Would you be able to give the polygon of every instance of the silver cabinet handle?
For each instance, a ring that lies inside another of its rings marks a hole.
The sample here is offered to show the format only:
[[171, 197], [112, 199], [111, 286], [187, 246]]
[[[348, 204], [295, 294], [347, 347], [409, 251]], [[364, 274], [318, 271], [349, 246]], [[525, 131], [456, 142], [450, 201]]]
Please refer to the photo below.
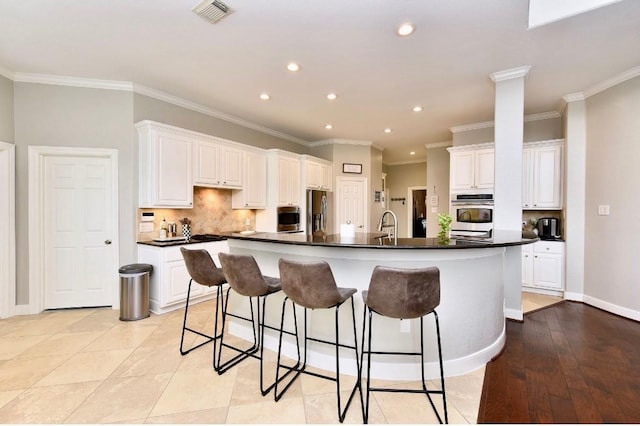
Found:
[[113, 242], [112, 241], [108, 239], [103, 242], [107, 245], [109, 245]]

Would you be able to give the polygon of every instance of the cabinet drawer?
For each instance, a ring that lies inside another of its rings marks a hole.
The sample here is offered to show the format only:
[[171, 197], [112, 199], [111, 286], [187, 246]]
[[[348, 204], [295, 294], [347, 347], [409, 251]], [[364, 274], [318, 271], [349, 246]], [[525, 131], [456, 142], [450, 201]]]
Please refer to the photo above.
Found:
[[543, 253], [564, 254], [564, 242], [554, 241], [540, 241], [533, 244], [534, 248], [533, 249], [535, 253]]

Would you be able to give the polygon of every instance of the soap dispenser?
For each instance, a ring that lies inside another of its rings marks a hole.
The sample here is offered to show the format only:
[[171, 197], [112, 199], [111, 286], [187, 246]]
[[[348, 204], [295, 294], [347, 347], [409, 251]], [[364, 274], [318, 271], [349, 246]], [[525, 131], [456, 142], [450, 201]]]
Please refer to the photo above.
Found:
[[160, 238], [163, 239], [167, 238], [168, 236], [168, 225], [166, 221], [166, 218], [163, 218], [160, 229]]

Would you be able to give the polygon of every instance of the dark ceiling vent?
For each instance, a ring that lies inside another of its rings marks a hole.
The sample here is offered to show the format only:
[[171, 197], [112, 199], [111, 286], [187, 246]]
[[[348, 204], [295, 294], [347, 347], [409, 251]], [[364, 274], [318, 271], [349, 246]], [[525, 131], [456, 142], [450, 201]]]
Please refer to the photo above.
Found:
[[220, 0], [204, 0], [192, 8], [192, 11], [204, 19], [214, 24], [229, 14], [230, 14], [234, 11], [232, 9]]

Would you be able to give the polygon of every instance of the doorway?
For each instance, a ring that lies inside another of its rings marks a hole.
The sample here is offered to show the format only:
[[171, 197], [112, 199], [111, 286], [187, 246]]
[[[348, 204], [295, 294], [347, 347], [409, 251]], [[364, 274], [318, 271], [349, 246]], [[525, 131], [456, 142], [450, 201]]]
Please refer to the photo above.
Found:
[[0, 319], [14, 315], [16, 286], [15, 271], [15, 153], [15, 145], [0, 141]]
[[109, 306], [118, 307], [118, 221], [117, 150], [105, 149], [51, 147], [33, 147], [29, 148], [29, 198], [30, 208], [29, 221], [30, 285], [29, 302], [34, 313], [47, 309], [80, 307]]
[[368, 203], [367, 194], [367, 179], [360, 177], [336, 177], [336, 198], [334, 202], [336, 209], [335, 233], [340, 233], [340, 225], [349, 221], [355, 225], [356, 232], [368, 232], [368, 211], [367, 207]]
[[409, 202], [407, 210], [408, 236], [410, 238], [422, 238], [426, 237], [427, 210], [426, 207], [426, 197], [427, 191], [426, 186], [414, 186], [412, 187], [408, 187], [408, 194], [407, 198]]

